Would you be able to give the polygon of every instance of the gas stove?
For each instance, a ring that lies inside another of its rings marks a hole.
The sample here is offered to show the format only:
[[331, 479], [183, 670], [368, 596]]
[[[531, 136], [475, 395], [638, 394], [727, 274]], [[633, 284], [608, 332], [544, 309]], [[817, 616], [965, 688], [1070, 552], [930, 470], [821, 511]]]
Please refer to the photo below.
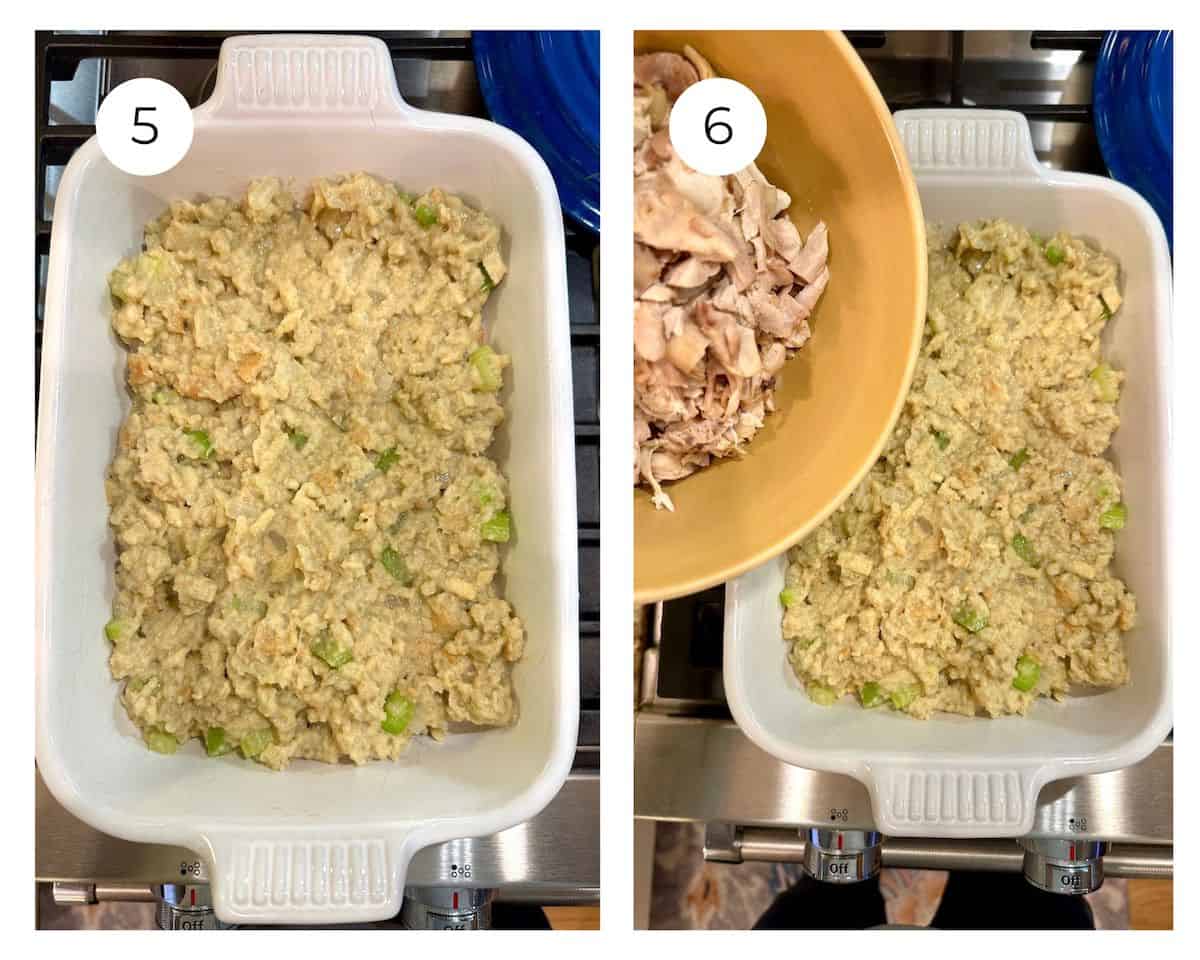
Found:
[[[410, 864], [404, 911], [385, 926], [463, 929], [489, 925], [493, 905], [595, 904], [599, 899], [600, 592], [599, 587], [599, 241], [567, 222], [567, 264], [575, 414], [580, 605], [580, 683], [579, 732], [573, 772], [555, 800], [533, 820], [493, 836], [454, 841], [422, 850]], [[211, 93], [223, 33], [38, 33], [36, 36], [37, 137], [35, 370], [40, 370], [42, 330], [41, 306], [55, 195], [61, 173], [73, 152], [93, 134], [96, 108], [108, 91], [130, 77], [156, 77], [174, 85], [195, 107]], [[158, 925], [171, 929], [196, 929], [217, 926], [208, 903], [207, 866], [187, 849], [131, 843], [103, 835], [64, 811], [37, 776], [36, 810], [36, 881], [53, 885], [54, 900], [61, 904], [141, 900], [157, 902]], [[470, 36], [462, 33], [376, 32], [390, 47], [402, 96], [414, 106], [432, 110], [487, 116], [475, 77]]]
[[[1098, 888], [1105, 876], [1170, 877], [1173, 869], [1173, 750], [1170, 738], [1140, 764], [1121, 771], [1051, 783], [1042, 790], [1033, 833], [1020, 841], [887, 838], [877, 833], [866, 788], [850, 777], [788, 766], [763, 752], [743, 735], [730, 716], [722, 683], [724, 585], [645, 610], [635, 726], [635, 816], [640, 819], [705, 823], [704, 858], [730, 864], [756, 860], [800, 863], [812, 878], [841, 884], [868, 878], [882, 866], [1023, 872], [1033, 885], [1060, 893], [1085, 893]], [[1095, 56], [1103, 36], [1101, 32], [861, 32], [848, 33], [892, 110], [917, 107], [974, 106], [1017, 110], [1029, 118], [1038, 158], [1050, 167], [1106, 174], [1092, 127], [1091, 91]]]

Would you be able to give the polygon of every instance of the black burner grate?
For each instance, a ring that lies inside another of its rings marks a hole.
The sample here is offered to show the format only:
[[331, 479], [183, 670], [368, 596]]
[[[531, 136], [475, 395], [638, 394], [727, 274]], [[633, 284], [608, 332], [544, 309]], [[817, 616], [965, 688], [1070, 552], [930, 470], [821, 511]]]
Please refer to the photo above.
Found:
[[[900, 109], [971, 106], [981, 108], [1019, 111], [1032, 121], [1048, 121], [1089, 124], [1093, 122], [1092, 103], [1044, 104], [1029, 103], [1019, 99], [1006, 99], [984, 102], [968, 102], [965, 92], [964, 69], [967, 61], [964, 31], [949, 31], [950, 53], [943, 97], [913, 102], [888, 100], [888, 106], [893, 112]], [[1095, 59], [1105, 35], [1104, 31], [1033, 31], [1030, 36], [1030, 47], [1034, 50], [1066, 50], [1079, 51], [1085, 59]], [[888, 34], [882, 31], [847, 31], [846, 36], [858, 51], [878, 50], [886, 46]]]
[[[567, 223], [567, 263], [575, 414], [580, 595], [580, 725], [576, 769], [598, 769], [600, 726], [599, 454], [599, 346], [598, 241]], [[141, 61], [200, 61], [215, 66], [221, 43], [230, 33], [214, 32], [89, 34], [41, 32], [35, 34], [36, 75], [35, 142], [35, 290], [37, 294], [35, 321], [35, 391], [40, 389], [42, 330], [41, 305], [52, 222], [47, 201], [48, 169], [66, 165], [75, 150], [95, 133], [92, 124], [51, 122], [51, 83], [73, 80], [83, 63], [94, 59], [122, 65], [122, 73]], [[470, 36], [429, 37], [391, 32], [367, 32], [385, 41], [394, 60], [458, 61], [469, 63], [473, 56]], [[363, 35], [364, 31], [333, 31]]]

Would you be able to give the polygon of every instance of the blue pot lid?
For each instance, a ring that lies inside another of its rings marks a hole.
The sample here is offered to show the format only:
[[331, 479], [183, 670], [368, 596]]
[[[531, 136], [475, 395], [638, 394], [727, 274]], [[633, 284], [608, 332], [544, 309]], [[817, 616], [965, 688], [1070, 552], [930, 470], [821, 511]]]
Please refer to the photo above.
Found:
[[1106, 34], [1097, 63], [1094, 84], [1094, 103], [1097, 137], [1106, 166], [1113, 177], [1138, 191], [1153, 207], [1161, 220], [1170, 243], [1173, 231], [1173, 33], [1169, 31], [1116, 31]]
[[480, 88], [491, 118], [522, 136], [541, 154], [554, 178], [564, 212], [582, 226], [598, 234], [600, 225], [600, 43], [598, 31], [480, 31], [472, 34], [474, 57]]

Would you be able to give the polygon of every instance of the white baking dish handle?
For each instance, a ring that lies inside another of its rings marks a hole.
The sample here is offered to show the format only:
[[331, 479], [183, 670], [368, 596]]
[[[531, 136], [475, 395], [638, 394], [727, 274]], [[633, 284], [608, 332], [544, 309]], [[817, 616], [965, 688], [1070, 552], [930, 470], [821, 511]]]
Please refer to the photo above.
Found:
[[945, 109], [901, 110], [893, 116], [914, 175], [968, 174], [1001, 176], [1010, 181], [1014, 177], [1040, 178], [1043, 170], [1036, 157], [1027, 120], [1022, 114], [1013, 111], [978, 109]]
[[392, 60], [384, 41], [369, 36], [299, 35], [250, 35], [231, 37], [222, 43], [213, 95], [194, 112], [197, 122], [219, 123], [251, 118], [257, 125], [303, 118], [308, 123], [314, 115], [336, 115], [339, 121], [358, 116], [371, 121], [400, 115], [411, 119], [419, 112], [405, 103], [398, 92]]
[[930, 764], [922, 762], [912, 764], [868, 762], [864, 780], [869, 790], [877, 829], [885, 835], [905, 837], [932, 836], [947, 838], [1013, 837], [1029, 833], [1033, 827], [1039, 792], [1052, 773], [1047, 766], [1039, 763], [1008, 765], [997, 763]]
[[366, 923], [395, 917], [401, 909], [406, 872], [413, 854], [427, 843], [413, 834], [396, 831], [378, 831], [368, 836], [351, 830], [241, 830], [218, 828], [201, 832], [190, 846], [203, 851], [209, 870], [213, 907], [221, 921], [236, 924], [273, 925]]

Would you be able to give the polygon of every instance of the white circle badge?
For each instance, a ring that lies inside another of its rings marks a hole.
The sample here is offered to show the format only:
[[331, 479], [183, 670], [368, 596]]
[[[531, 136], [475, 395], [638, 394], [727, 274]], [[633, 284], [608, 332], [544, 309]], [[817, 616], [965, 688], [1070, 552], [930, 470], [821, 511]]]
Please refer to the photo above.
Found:
[[106, 158], [121, 171], [138, 176], [151, 176], [169, 171], [187, 154], [193, 138], [194, 124], [191, 109], [184, 97], [171, 85], [155, 78], [136, 78], [119, 84], [105, 98], [97, 111], [96, 126], [99, 145]]
[[669, 120], [669, 136], [674, 149], [686, 164], [701, 173], [722, 176], [735, 173], [753, 162], [761, 151], [766, 139], [767, 124], [765, 111], [756, 94], [743, 84], [729, 78], [712, 78], [695, 83], [685, 90], [672, 107]]

